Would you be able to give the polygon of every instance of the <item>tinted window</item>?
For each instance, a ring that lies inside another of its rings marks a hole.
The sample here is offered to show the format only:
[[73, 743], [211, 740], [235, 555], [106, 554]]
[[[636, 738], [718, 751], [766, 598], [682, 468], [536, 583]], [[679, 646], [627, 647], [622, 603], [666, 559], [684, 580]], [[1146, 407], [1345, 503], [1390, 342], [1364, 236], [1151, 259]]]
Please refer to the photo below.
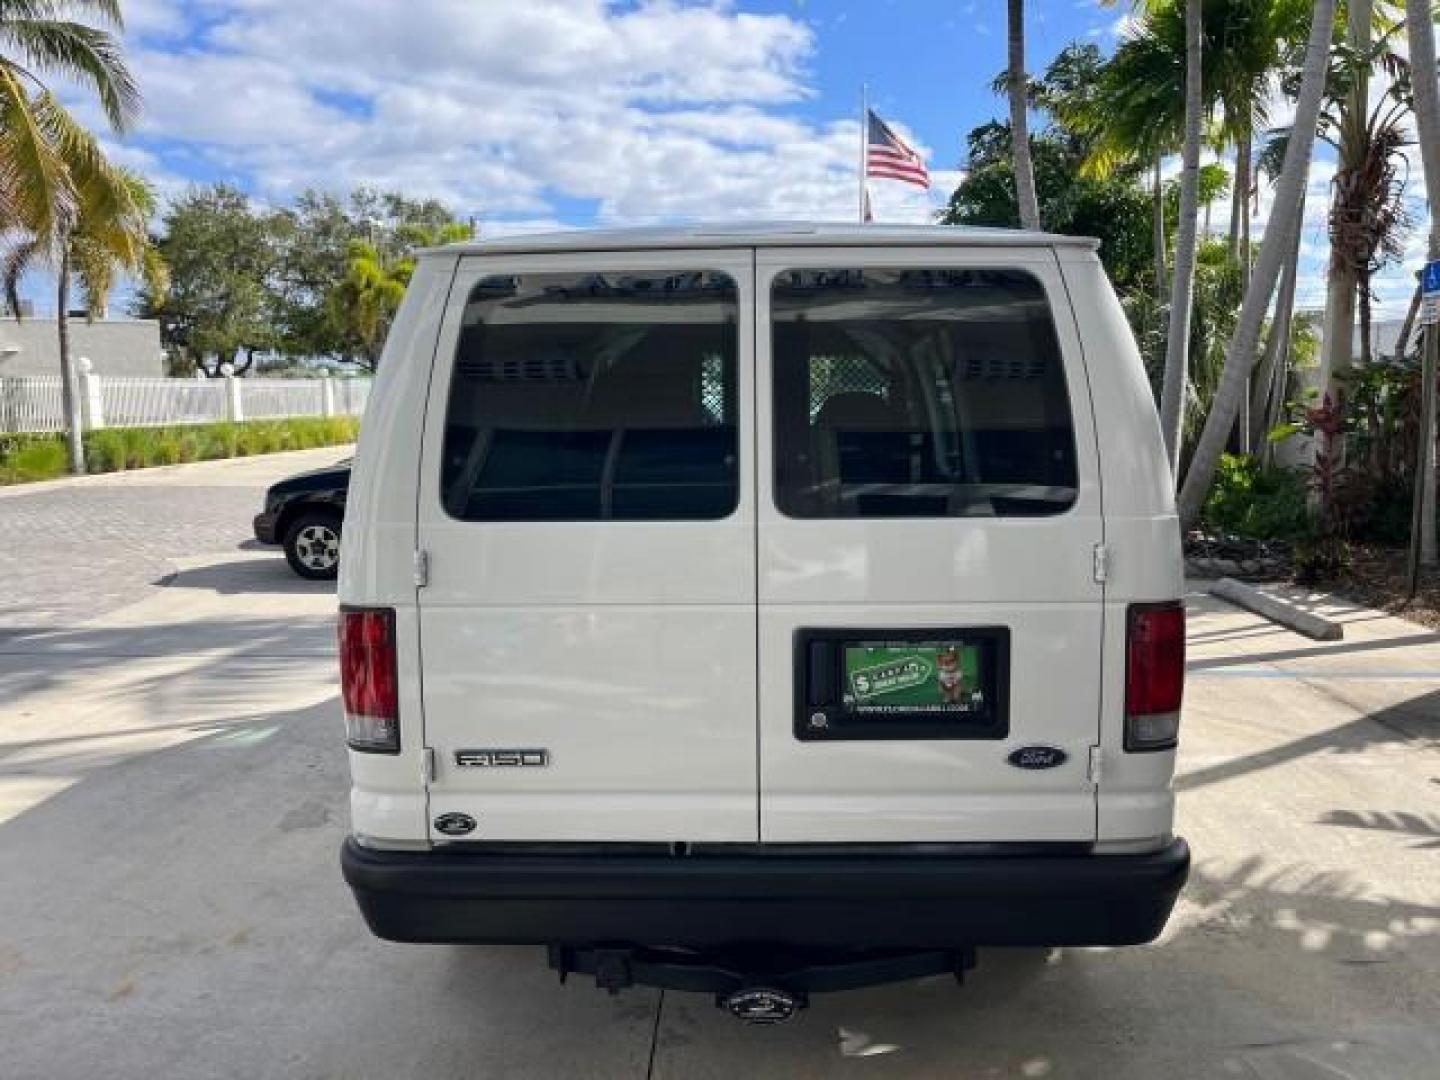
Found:
[[466, 520], [710, 519], [728, 516], [737, 506], [736, 343], [737, 302], [734, 282], [720, 273], [698, 272], [667, 274], [535, 274], [484, 278], [468, 298], [448, 404], [442, 467], [442, 499], [451, 515]]
[[1077, 481], [1071, 414], [1058, 342], [1042, 286], [1027, 273], [994, 269], [794, 270], [777, 277], [772, 293], [777, 501], [782, 512], [800, 518], [1025, 516], [1059, 513], [1074, 503]]

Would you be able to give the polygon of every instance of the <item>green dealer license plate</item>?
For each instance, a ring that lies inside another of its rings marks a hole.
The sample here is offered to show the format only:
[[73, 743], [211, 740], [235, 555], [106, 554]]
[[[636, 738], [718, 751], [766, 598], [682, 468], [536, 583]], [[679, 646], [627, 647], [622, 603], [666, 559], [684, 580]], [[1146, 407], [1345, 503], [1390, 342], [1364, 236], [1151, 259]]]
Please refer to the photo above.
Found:
[[872, 644], [847, 644], [844, 648], [844, 671], [843, 704], [857, 715], [909, 714], [972, 715], [986, 711], [987, 697], [980, 643], [961, 641]]

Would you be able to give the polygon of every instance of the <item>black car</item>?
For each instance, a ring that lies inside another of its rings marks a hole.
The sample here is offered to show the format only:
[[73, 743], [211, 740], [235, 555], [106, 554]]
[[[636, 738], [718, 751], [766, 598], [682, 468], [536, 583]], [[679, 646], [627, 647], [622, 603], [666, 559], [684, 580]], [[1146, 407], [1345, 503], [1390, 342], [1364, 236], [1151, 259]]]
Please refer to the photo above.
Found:
[[335, 465], [299, 474], [278, 482], [268, 489], [263, 510], [254, 520], [254, 534], [262, 544], [281, 544], [290, 567], [301, 577], [316, 580], [334, 579], [338, 571], [342, 523], [351, 469], [350, 458]]

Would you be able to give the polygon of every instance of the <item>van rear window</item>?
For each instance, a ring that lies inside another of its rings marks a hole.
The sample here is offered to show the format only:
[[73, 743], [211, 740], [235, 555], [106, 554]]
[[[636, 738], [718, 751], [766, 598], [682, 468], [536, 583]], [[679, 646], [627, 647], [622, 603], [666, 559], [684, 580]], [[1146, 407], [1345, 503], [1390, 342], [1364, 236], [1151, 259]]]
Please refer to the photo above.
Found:
[[775, 279], [772, 295], [776, 497], [780, 511], [795, 518], [1015, 517], [1057, 514], [1074, 504], [1077, 481], [1074, 435], [1063, 363], [1046, 295], [1037, 279], [1019, 270], [970, 268], [788, 270]]
[[468, 298], [448, 402], [441, 479], [442, 500], [450, 515], [468, 521], [545, 521], [714, 519], [729, 516], [738, 504], [736, 351], [738, 306], [734, 281], [724, 274], [700, 271], [685, 273], [542, 273], [481, 279]]

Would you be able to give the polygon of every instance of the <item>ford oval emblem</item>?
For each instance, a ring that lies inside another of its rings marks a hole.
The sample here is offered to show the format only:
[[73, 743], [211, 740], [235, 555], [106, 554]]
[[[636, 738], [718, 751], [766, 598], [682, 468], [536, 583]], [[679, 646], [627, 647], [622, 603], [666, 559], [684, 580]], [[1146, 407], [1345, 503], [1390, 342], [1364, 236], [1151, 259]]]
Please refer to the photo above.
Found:
[[1007, 760], [1014, 767], [1030, 770], [1052, 769], [1061, 765], [1068, 759], [1067, 752], [1057, 747], [1042, 745], [1031, 745], [1018, 748], [1008, 755]]
[[437, 831], [448, 836], [460, 836], [472, 832], [476, 827], [476, 820], [468, 814], [456, 812], [451, 812], [440, 815], [435, 819], [434, 826]]

